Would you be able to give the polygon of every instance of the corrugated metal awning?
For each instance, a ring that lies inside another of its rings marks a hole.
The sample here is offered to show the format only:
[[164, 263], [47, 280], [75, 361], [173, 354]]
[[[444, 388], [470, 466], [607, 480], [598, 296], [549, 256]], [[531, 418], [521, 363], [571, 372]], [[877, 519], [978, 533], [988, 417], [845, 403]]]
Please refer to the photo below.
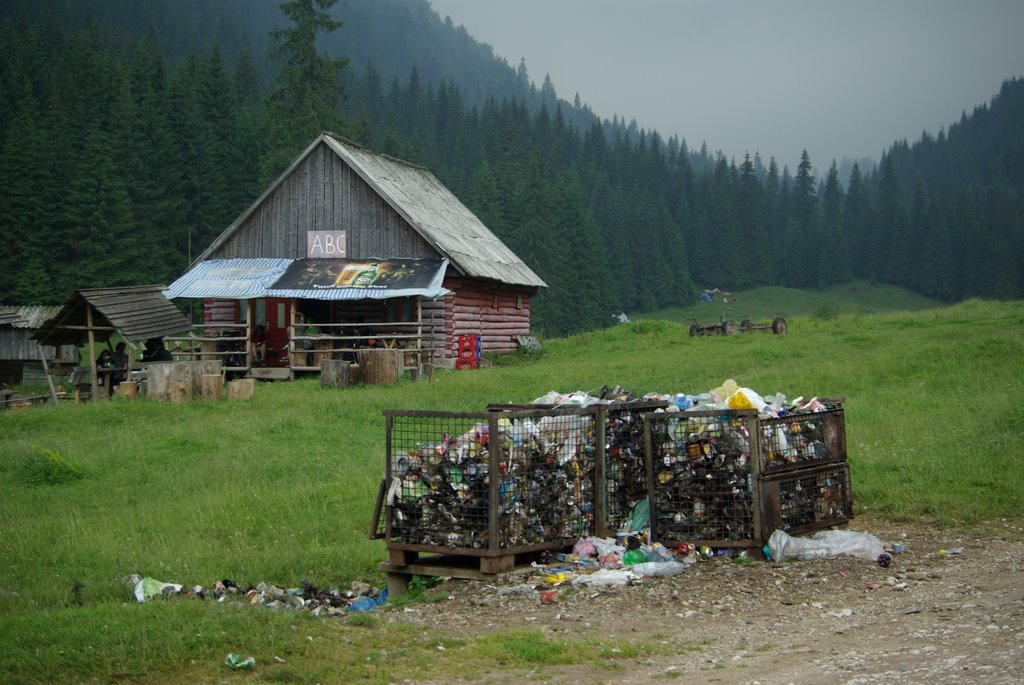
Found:
[[266, 292], [267, 297], [291, 298], [334, 301], [407, 297], [440, 298], [450, 292], [442, 286], [449, 260], [411, 259], [298, 259], [287, 270]]
[[233, 299], [251, 299], [265, 297], [268, 287], [281, 277], [294, 260], [285, 258], [237, 258], [233, 259], [217, 259], [200, 262], [170, 285], [164, 294], [168, 299], [183, 298], [201, 299], [210, 298]]

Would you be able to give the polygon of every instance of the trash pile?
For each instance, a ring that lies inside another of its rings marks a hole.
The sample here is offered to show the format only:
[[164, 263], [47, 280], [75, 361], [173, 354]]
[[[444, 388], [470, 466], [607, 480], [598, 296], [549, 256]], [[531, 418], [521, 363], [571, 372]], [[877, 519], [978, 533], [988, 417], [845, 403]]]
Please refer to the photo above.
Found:
[[366, 583], [357, 581], [352, 583], [349, 590], [343, 591], [336, 588], [320, 589], [305, 579], [300, 588], [281, 588], [273, 584], [263, 583], [243, 587], [231, 579], [220, 580], [207, 587], [197, 585], [191, 588], [134, 574], [125, 579], [126, 583], [132, 586], [136, 601], [142, 602], [158, 598], [194, 598], [219, 602], [246, 602], [252, 605], [281, 610], [306, 611], [315, 616], [336, 616], [369, 611], [387, 602], [388, 596], [387, 589], [379, 590]]
[[[394, 418], [390, 470], [392, 477], [386, 500], [392, 507], [391, 541], [456, 548], [482, 548], [489, 544], [491, 466], [489, 424], [462, 416], [442, 416], [430, 425], [421, 417], [398, 417]], [[500, 548], [511, 548], [564, 539], [573, 539], [591, 528], [593, 519], [594, 447], [594, 418], [582, 413], [534, 414], [513, 411], [498, 419], [502, 456], [497, 461], [498, 494], [500, 515], [497, 532]]]
[[[715, 549], [708, 546], [684, 543], [672, 550], [658, 543], [649, 543], [643, 533], [618, 539], [590, 537], [579, 539], [570, 553], [558, 553], [534, 562], [532, 570], [524, 582], [498, 589], [500, 596], [525, 595], [544, 604], [553, 603], [561, 587], [599, 587], [636, 585], [646, 578], [677, 576], [697, 564], [718, 560], [730, 560], [736, 563], [747, 563], [753, 560], [746, 549], [723, 548]], [[877, 563], [887, 569], [893, 559], [887, 549], [899, 553], [903, 546], [887, 547], [874, 535], [857, 531], [831, 530], [821, 532], [808, 538], [794, 538], [778, 530], [763, 550], [766, 558], [777, 563], [795, 560], [825, 559], [848, 556]]]
[[[602, 389], [597, 397], [581, 391], [565, 394], [552, 391], [534, 400], [535, 404], [588, 407], [597, 404], [610, 404], [606, 426], [606, 456], [605, 481], [610, 529], [624, 529], [626, 511], [651, 493], [658, 539], [681, 540], [745, 541], [754, 539], [756, 487], [778, 501], [777, 511], [782, 527], [844, 522], [848, 518], [849, 478], [845, 463], [845, 433], [841, 403], [833, 400], [790, 398], [779, 392], [765, 396], [730, 379], [705, 393], [652, 393], [638, 397], [620, 387]], [[799, 469], [836, 463], [828, 470], [795, 473]], [[651, 425], [650, 446], [645, 444], [643, 415]], [[642, 414], [613, 408], [646, 406]], [[648, 483], [647, 462], [649, 456], [655, 480]], [[765, 480], [774, 474], [784, 474], [774, 481]], [[756, 469], [751, 460], [760, 459]]]

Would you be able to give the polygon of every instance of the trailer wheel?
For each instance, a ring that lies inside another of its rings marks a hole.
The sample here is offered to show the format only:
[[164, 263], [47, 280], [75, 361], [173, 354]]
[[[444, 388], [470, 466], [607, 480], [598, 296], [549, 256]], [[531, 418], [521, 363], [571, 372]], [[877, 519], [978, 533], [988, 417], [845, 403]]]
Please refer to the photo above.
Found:
[[737, 334], [737, 328], [736, 323], [730, 320], [727, 320], [722, 323], [721, 328], [722, 334], [726, 336], [733, 336]]
[[747, 332], [752, 332], [754, 328], [753, 325], [753, 321], [749, 318], [744, 318], [740, 324], [740, 329]]
[[772, 322], [772, 330], [774, 334], [779, 335], [784, 335], [787, 333], [788, 329], [787, 323], [784, 318], [780, 316], [775, 318]]
[[689, 328], [689, 337], [696, 337], [699, 333], [699, 328], [697, 324], [693, 323]]

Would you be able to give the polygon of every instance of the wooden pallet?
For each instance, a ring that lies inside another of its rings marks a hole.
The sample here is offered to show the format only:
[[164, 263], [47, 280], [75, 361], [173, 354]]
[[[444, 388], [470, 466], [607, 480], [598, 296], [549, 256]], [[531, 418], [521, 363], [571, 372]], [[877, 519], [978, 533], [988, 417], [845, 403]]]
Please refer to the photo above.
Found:
[[536, 554], [517, 555], [513, 554], [495, 557], [456, 555], [440, 555], [425, 557], [419, 557], [417, 552], [398, 550], [389, 550], [390, 561], [379, 564], [380, 569], [387, 573], [389, 596], [399, 596], [407, 592], [410, 580], [414, 576], [447, 577], [485, 581], [493, 581], [498, 574], [514, 572], [531, 568], [530, 561], [536, 560]]

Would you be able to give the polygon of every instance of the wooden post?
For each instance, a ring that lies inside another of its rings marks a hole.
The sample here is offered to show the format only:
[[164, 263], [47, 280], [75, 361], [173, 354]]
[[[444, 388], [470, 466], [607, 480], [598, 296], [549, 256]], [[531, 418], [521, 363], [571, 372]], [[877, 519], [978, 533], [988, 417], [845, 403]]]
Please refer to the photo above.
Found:
[[246, 400], [251, 399], [254, 395], [255, 379], [251, 378], [243, 378], [230, 381], [227, 385], [227, 400]]
[[37, 349], [38, 349], [44, 372], [46, 376], [52, 401], [54, 405], [58, 404], [58, 400], [55, 387], [53, 381], [43, 349], [42, 344], [37, 344]]
[[86, 301], [87, 322], [90, 364], [92, 374], [91, 389], [91, 399], [96, 400], [99, 392], [96, 359], [95, 334], [93, 328], [93, 309], [91, 304]]
[[137, 396], [137, 384], [133, 381], [122, 381], [118, 387], [118, 393], [122, 396], [129, 400], [134, 400]]
[[222, 377], [220, 373], [207, 373], [200, 376], [201, 394], [202, 399], [206, 401], [218, 401], [221, 399], [222, 387]]
[[350, 362], [343, 360], [325, 359], [320, 362], [320, 377], [321, 387], [347, 387], [350, 383]]

